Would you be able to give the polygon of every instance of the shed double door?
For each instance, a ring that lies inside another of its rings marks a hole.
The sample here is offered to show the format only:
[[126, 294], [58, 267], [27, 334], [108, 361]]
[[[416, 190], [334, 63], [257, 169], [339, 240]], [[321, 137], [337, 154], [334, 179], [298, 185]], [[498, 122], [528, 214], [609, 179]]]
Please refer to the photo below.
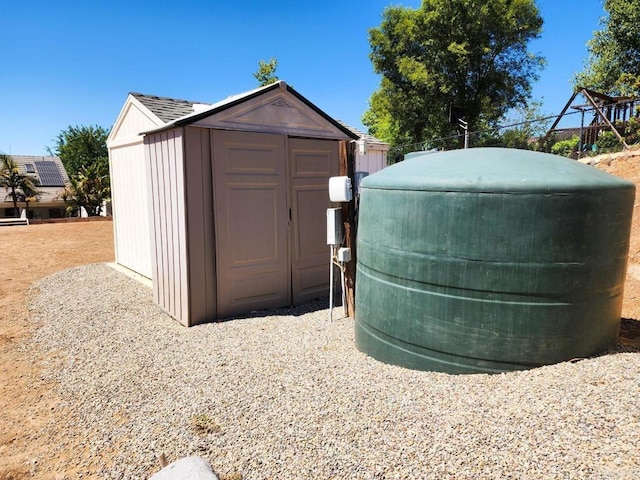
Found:
[[328, 178], [339, 173], [338, 146], [337, 141], [291, 138], [278, 134], [219, 131], [212, 132], [212, 151], [216, 240], [217, 303], [219, 317], [245, 313], [255, 310], [299, 304], [327, 294], [329, 285], [329, 257], [326, 242], [326, 209], [328, 205]]

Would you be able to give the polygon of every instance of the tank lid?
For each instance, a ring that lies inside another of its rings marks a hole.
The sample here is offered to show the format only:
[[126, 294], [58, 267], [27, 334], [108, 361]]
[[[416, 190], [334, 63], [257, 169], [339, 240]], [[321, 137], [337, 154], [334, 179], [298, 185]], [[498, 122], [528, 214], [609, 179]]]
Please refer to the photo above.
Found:
[[523, 150], [504, 148], [473, 148], [414, 155], [404, 161], [386, 168], [363, 179], [361, 188], [406, 190], [484, 192], [527, 192], [596, 190], [614, 188], [635, 188], [633, 183], [571, 159], [550, 154]]

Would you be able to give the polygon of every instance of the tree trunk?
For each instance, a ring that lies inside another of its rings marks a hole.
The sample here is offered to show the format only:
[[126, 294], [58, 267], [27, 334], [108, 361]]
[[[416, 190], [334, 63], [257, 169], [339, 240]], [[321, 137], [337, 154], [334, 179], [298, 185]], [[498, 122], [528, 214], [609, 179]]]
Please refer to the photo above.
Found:
[[11, 187], [11, 195], [14, 208], [14, 218], [19, 218], [18, 204], [17, 200], [17, 196], [14, 187]]

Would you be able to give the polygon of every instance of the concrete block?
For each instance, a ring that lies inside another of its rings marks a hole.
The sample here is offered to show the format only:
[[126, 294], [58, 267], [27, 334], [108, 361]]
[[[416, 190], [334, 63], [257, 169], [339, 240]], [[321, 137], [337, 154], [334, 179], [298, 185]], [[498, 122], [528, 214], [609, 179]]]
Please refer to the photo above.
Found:
[[210, 465], [203, 458], [195, 457], [186, 457], [176, 461], [168, 465], [148, 479], [150, 480], [219, 480], [218, 476], [213, 472]]

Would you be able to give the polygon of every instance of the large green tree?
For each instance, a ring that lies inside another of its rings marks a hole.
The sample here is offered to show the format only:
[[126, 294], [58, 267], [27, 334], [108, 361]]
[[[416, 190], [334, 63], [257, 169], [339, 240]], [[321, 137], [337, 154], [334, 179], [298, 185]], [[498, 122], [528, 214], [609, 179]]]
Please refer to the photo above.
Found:
[[544, 63], [543, 58], [528, 51], [528, 43], [540, 35], [543, 22], [534, 0], [423, 0], [421, 7], [417, 9], [393, 6], [384, 9], [382, 25], [369, 31], [373, 69], [382, 76], [380, 87], [370, 98], [370, 107], [363, 117], [363, 123], [368, 126], [370, 133], [395, 145], [422, 141], [457, 133], [456, 127], [449, 122], [449, 111], [453, 106], [462, 111], [470, 130], [487, 127], [498, 121], [512, 108], [525, 105], [530, 97], [531, 87]]
[[83, 167], [87, 168], [96, 163], [108, 161], [108, 152], [106, 141], [109, 134], [109, 130], [99, 126], [70, 126], [57, 135], [56, 140], [56, 144], [54, 148], [48, 148], [50, 154], [59, 156], [69, 176], [75, 176]]
[[26, 173], [21, 173], [18, 165], [10, 155], [0, 154], [0, 187], [4, 187], [12, 201], [14, 208], [14, 217], [19, 218], [18, 201], [22, 201], [27, 202], [32, 201], [36, 201], [40, 194], [38, 189], [39, 183], [38, 179]]
[[110, 200], [110, 182], [108, 160], [108, 152], [106, 141], [110, 130], [97, 126], [70, 126], [57, 136], [55, 149], [49, 149], [50, 153], [59, 156], [70, 178], [71, 183], [65, 189], [61, 196], [67, 205], [68, 213], [84, 206], [89, 216], [100, 215], [103, 203]]
[[66, 210], [69, 215], [76, 211], [80, 217], [80, 207], [84, 207], [89, 216], [101, 216], [103, 203], [110, 200], [110, 184], [109, 169], [107, 161], [99, 161], [93, 163], [86, 167], [82, 167], [79, 172], [70, 177], [70, 184], [65, 187], [61, 196], [66, 205]]
[[575, 87], [586, 87], [610, 95], [640, 95], [640, 3], [636, 0], [604, 0], [604, 8], [607, 13], [601, 20], [602, 30], [594, 32], [594, 37], [588, 42], [589, 57], [583, 71], [576, 75], [574, 82]]

